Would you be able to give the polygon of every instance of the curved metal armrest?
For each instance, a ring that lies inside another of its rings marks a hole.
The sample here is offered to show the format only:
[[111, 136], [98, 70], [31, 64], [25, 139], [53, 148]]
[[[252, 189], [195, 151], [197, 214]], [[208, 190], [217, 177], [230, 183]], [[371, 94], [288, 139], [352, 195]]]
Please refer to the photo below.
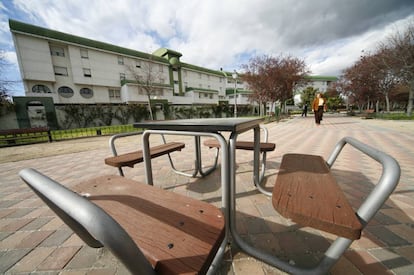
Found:
[[263, 134], [264, 132], [263, 138], [264, 142], [266, 142], [267, 144], [268, 140], [268, 129], [262, 125], [260, 124], [259, 126], [262, 131], [263, 129]]
[[326, 162], [329, 167], [333, 167], [332, 166], [343, 148], [347, 143], [381, 164], [383, 168], [381, 177], [375, 187], [368, 196], [359, 208], [357, 214], [360, 218], [364, 227], [381, 207], [395, 189], [400, 179], [400, 167], [397, 161], [389, 155], [351, 137], [345, 137], [339, 141]]
[[141, 251], [135, 243], [122, 227], [110, 216], [103, 210], [92, 202], [33, 169], [28, 168], [20, 171], [19, 175], [30, 188], [88, 245], [95, 248], [105, 246], [133, 273], [138, 274], [155, 274], [154, 270]]
[[[397, 161], [392, 157], [385, 153], [380, 151], [353, 138], [349, 137], [345, 137], [339, 141], [326, 162], [329, 167], [331, 168], [345, 144], [349, 144], [383, 165], [382, 174], [377, 184], [356, 212], [363, 227], [369, 222], [389, 197], [396, 187], [399, 181], [400, 175], [400, 167]], [[324, 274], [328, 273], [329, 269], [334, 265], [350, 246], [353, 240], [342, 237], [338, 237], [330, 246], [326, 251], [320, 262], [316, 266], [307, 268], [291, 265], [282, 259], [277, 258], [276, 256], [257, 249], [243, 240], [238, 233], [235, 225], [234, 212], [230, 220], [230, 227], [234, 241], [247, 253], [273, 266], [292, 274]], [[230, 211], [235, 211], [235, 202], [233, 197], [231, 202], [232, 206]]]
[[111, 137], [109, 141], [109, 146], [114, 156], [118, 156], [115, 144], [115, 140], [119, 139], [120, 138], [132, 136], [136, 135], [140, 135], [144, 132], [140, 131], [138, 132], [134, 132], [124, 133], [116, 134]]

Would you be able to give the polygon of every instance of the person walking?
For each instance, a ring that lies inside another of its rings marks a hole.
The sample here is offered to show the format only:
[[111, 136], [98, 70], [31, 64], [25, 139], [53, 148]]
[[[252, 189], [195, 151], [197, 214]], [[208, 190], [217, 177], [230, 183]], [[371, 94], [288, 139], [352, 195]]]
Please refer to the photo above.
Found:
[[320, 125], [320, 123], [323, 117], [323, 112], [326, 111], [326, 102], [321, 93], [317, 93], [315, 98], [312, 103], [312, 111], [314, 112], [315, 118], [315, 123], [318, 125]]
[[307, 111], [308, 107], [306, 102], [303, 107], [302, 115], [300, 116], [304, 117], [303, 116], [307, 117]]

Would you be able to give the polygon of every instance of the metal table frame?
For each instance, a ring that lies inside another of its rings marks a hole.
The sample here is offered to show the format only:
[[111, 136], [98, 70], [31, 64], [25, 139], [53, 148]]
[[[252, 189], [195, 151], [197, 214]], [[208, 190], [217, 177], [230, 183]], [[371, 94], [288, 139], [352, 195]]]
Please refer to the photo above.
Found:
[[[222, 197], [222, 210], [225, 217], [226, 231], [226, 235], [222, 244], [210, 268], [210, 272], [214, 271], [220, 263], [225, 251], [225, 249], [230, 240], [230, 199], [232, 196], [229, 192], [231, 186], [235, 186], [236, 162], [235, 164], [236, 142], [238, 134], [254, 129], [254, 141], [255, 149], [253, 154], [254, 164], [254, 170], [253, 175], [254, 182], [259, 187], [260, 137], [260, 124], [263, 119], [251, 118], [228, 118], [226, 119], [196, 119], [165, 121], [152, 121], [140, 123], [135, 123], [133, 127], [148, 129], [143, 132], [142, 139], [146, 180], [147, 184], [153, 185], [153, 180], [151, 160], [149, 152], [149, 138], [151, 134], [195, 136], [195, 147], [196, 169], [195, 173], [199, 173], [203, 176], [208, 174], [214, 169], [216, 165], [206, 171], [202, 171], [201, 150], [200, 137], [211, 137], [217, 139], [221, 148], [221, 175]], [[231, 132], [228, 143], [220, 132]]]

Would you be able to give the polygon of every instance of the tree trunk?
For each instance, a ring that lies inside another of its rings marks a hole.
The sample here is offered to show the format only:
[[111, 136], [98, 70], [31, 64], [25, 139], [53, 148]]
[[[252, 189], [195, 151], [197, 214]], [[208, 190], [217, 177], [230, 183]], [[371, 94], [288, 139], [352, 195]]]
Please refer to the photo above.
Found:
[[151, 106], [150, 94], [148, 93], [147, 92], [148, 104], [149, 112], [150, 116], [150, 120], [154, 120], [154, 119]]
[[387, 114], [388, 113], [390, 113], [390, 105], [389, 96], [387, 92], [385, 95], [386, 107]]
[[410, 83], [409, 95], [407, 109], [407, 116], [411, 116], [413, 107], [414, 95], [414, 81], [413, 79]]

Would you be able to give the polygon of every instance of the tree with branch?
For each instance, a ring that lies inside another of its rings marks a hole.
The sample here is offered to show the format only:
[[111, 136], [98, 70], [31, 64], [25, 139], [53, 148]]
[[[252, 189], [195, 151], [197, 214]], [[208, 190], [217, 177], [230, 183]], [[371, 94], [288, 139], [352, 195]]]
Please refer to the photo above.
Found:
[[286, 57], [282, 56], [274, 57], [266, 55], [253, 57], [249, 62], [249, 63], [242, 66], [245, 72], [242, 77], [249, 87], [253, 92], [253, 97], [256, 101], [260, 102], [273, 104], [278, 101], [284, 104], [287, 100], [292, 99], [294, 87], [306, 82], [305, 76], [308, 72], [304, 61], [294, 57], [288, 56]]
[[160, 72], [155, 70], [155, 62], [154, 64], [150, 58], [147, 62], [142, 62], [142, 65], [137, 70], [137, 66], [127, 66], [129, 72], [137, 84], [138, 93], [143, 90], [147, 98], [149, 115], [151, 120], [155, 119], [154, 118], [151, 105], [151, 97], [156, 95], [159, 90], [158, 85], [159, 87], [161, 76]]
[[378, 51], [386, 53], [383, 57], [383, 63], [388, 69], [393, 71], [398, 78], [409, 87], [408, 92], [407, 116], [411, 116], [413, 110], [414, 94], [414, 22], [411, 22], [407, 27], [404, 32], [398, 31], [389, 37], [386, 42], [380, 44]]
[[11, 65], [7, 62], [3, 51], [0, 51], [0, 104], [4, 105], [8, 105], [11, 104], [11, 90], [13, 86], [19, 82], [20, 81], [8, 80], [6, 77], [4, 73], [7, 68], [7, 67]]

